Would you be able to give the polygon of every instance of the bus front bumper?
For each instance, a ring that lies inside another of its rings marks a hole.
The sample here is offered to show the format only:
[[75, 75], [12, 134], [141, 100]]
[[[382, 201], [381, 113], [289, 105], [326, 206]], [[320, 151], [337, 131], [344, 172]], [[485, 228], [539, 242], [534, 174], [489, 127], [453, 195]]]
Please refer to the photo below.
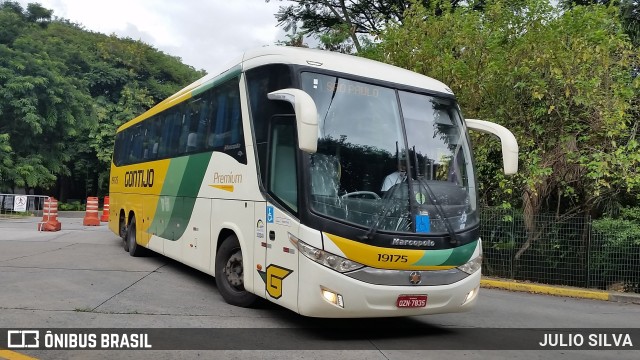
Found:
[[[395, 317], [460, 312], [467, 311], [473, 308], [476, 302], [480, 285], [481, 271], [479, 270], [463, 279], [448, 285], [424, 286], [386, 286], [370, 284], [339, 273], [312, 261], [300, 255], [298, 312], [302, 315], [313, 317], [338, 318], [363, 317]], [[427, 295], [426, 307], [397, 307], [398, 299], [400, 295], [421, 296]], [[424, 271], [422, 276], [429, 276], [428, 271]], [[333, 299], [334, 303], [327, 299]]]

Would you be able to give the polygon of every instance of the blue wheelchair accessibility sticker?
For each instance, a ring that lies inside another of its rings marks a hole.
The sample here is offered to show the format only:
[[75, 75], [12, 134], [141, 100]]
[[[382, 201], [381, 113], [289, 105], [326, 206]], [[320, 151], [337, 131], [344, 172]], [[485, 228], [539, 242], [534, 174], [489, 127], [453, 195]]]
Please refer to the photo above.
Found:
[[266, 211], [267, 209], [267, 216], [266, 214], [267, 222], [268, 223], [273, 223], [274, 221], [274, 210], [273, 206], [267, 206]]
[[416, 222], [415, 220], [416, 228], [416, 232], [425, 233], [429, 233], [430, 231], [430, 217], [427, 215], [416, 215]]

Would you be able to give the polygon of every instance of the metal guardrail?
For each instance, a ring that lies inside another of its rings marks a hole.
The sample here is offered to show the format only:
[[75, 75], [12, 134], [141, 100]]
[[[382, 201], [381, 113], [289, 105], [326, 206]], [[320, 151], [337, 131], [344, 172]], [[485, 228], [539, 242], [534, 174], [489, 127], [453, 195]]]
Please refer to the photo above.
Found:
[[49, 198], [49, 196], [41, 195], [8, 194], [0, 194], [0, 217], [9, 217], [36, 216], [43, 217], [44, 201]]

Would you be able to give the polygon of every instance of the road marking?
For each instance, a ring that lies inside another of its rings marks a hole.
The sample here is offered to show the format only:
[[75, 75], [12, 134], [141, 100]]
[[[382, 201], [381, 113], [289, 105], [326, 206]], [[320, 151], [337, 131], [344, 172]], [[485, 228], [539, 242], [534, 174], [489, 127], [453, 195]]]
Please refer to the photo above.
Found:
[[12, 351], [0, 349], [0, 359], [11, 360], [39, 360], [36, 358], [32, 357], [19, 353]]

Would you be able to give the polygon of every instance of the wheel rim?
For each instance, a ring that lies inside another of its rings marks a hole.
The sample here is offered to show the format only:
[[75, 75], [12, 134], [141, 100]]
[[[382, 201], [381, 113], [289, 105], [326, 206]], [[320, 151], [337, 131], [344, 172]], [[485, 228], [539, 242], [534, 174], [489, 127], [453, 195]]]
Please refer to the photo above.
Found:
[[226, 263], [223, 271], [228, 282], [233, 288], [239, 291], [244, 290], [243, 281], [243, 269], [242, 254], [240, 249], [236, 249], [231, 255], [228, 259]]

